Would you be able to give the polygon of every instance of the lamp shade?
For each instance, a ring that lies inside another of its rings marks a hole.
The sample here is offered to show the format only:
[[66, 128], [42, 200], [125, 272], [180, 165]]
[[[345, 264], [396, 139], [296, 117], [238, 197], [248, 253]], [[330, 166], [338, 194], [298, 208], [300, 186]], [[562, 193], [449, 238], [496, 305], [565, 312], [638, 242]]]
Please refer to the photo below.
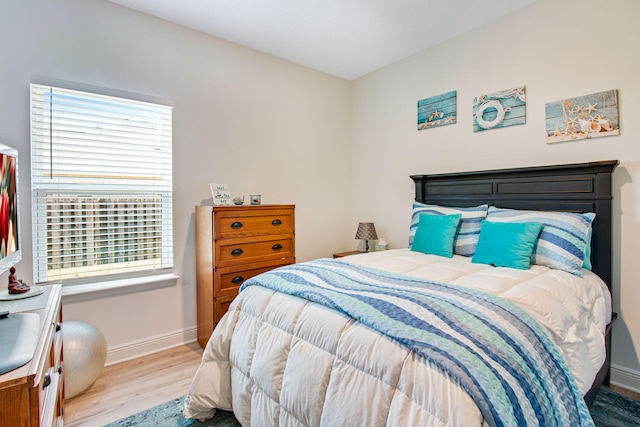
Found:
[[377, 240], [378, 238], [375, 228], [374, 223], [370, 222], [363, 222], [359, 223], [355, 238], [359, 240]]

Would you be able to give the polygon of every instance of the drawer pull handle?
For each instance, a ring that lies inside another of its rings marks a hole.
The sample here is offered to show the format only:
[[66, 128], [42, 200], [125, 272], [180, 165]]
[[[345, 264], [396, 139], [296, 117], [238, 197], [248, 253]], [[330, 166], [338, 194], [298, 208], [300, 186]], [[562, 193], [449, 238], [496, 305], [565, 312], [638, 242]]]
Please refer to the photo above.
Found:
[[282, 225], [282, 221], [278, 219], [276, 219], [272, 221], [272, 225], [277, 226]]
[[234, 249], [231, 253], [232, 256], [239, 256], [243, 254], [243, 250], [241, 249]]
[[48, 372], [46, 373], [45, 373], [43, 381], [43, 390], [51, 384], [51, 376], [49, 372]]
[[244, 280], [243, 276], [235, 276], [231, 281], [232, 283], [237, 284], [242, 283]]
[[55, 331], [58, 332], [62, 329], [62, 323], [58, 322], [55, 325]]
[[278, 250], [282, 249], [282, 245], [280, 244], [275, 244], [272, 246], [272, 250]]
[[243, 223], [241, 222], [233, 222], [230, 227], [234, 229], [239, 229], [243, 227]]
[[62, 374], [62, 365], [58, 365], [57, 370], [58, 374]]

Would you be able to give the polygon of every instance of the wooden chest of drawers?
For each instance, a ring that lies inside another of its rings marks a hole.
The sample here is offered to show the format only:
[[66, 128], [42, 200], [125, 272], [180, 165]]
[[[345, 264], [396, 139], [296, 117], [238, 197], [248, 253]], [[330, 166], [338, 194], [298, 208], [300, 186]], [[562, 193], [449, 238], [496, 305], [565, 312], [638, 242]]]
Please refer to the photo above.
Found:
[[257, 206], [196, 206], [196, 258], [198, 342], [204, 348], [215, 326], [224, 314], [235, 297], [241, 284], [249, 278], [276, 267], [295, 263], [295, 228], [294, 205], [261, 205]]
[[50, 426], [63, 426], [64, 394], [63, 383], [61, 314], [61, 285], [50, 285], [46, 306], [42, 309], [31, 311], [38, 314], [40, 318], [40, 334], [33, 359], [25, 365], [0, 375], [0, 426], [23, 427]]

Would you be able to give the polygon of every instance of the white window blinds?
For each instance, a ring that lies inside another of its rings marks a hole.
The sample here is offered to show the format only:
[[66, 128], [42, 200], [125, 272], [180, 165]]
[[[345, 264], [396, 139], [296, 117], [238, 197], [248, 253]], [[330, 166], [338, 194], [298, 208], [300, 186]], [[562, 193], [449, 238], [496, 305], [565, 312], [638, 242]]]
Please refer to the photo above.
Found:
[[59, 281], [63, 282], [98, 276], [133, 276], [173, 267], [172, 178], [172, 109], [168, 106], [47, 86], [31, 84], [31, 159], [34, 274], [36, 283]]

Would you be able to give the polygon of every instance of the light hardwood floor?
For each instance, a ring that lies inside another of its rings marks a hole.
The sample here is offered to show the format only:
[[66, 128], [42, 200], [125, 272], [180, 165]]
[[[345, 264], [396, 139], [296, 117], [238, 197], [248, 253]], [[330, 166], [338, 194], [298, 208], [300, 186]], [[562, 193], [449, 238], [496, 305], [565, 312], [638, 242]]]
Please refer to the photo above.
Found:
[[102, 426], [186, 394], [192, 379], [200, 363], [202, 351], [198, 343], [194, 342], [150, 355], [105, 367], [96, 381], [87, 391], [66, 401], [64, 415], [65, 426], [81, 426], [85, 427]]
[[[65, 407], [65, 426], [102, 426], [186, 394], [192, 378], [200, 363], [202, 352], [198, 342], [181, 346], [104, 368], [95, 383], [85, 392], [67, 401]], [[612, 385], [611, 390], [640, 401], [640, 394]]]
[[617, 393], [635, 400], [640, 401], [640, 393], [635, 392], [624, 388], [613, 385], [609, 386], [602, 386], [605, 388]]

